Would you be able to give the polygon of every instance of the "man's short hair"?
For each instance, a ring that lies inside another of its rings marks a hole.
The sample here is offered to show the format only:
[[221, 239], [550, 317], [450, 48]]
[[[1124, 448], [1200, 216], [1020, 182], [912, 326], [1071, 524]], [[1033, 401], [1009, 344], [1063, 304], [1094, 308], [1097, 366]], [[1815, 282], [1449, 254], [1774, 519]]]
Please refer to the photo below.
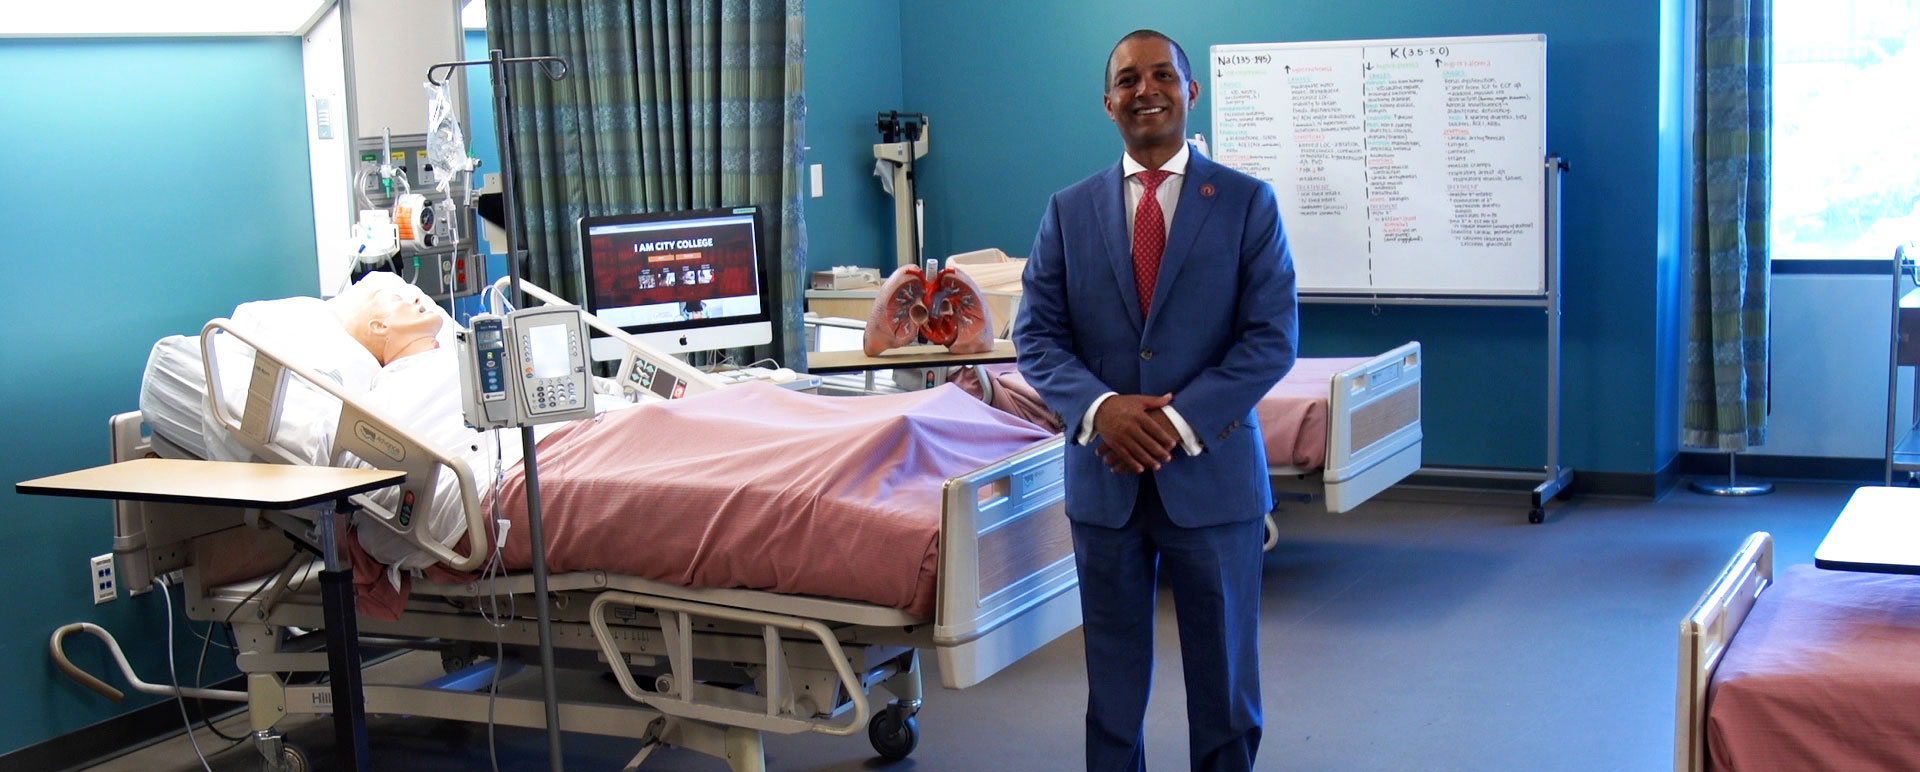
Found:
[[1118, 40], [1110, 50], [1109, 57], [1103, 69], [1103, 92], [1111, 87], [1111, 67], [1113, 55], [1121, 45], [1130, 40], [1143, 38], [1163, 40], [1170, 45], [1174, 53], [1174, 64], [1183, 77], [1190, 81], [1193, 79], [1188, 57], [1181, 45], [1170, 37], [1156, 30], [1143, 28], [1132, 31]]

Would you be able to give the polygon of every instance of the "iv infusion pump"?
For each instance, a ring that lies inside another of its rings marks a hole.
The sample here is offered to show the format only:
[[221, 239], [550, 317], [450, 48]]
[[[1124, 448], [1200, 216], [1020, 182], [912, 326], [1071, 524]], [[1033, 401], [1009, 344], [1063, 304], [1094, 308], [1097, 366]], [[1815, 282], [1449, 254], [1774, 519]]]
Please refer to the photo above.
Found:
[[513, 311], [505, 315], [483, 314], [470, 318], [470, 330], [456, 333], [460, 361], [463, 414], [467, 424], [477, 429], [524, 426], [593, 417], [592, 386], [589, 370], [588, 333], [583, 314], [577, 306], [548, 306]]

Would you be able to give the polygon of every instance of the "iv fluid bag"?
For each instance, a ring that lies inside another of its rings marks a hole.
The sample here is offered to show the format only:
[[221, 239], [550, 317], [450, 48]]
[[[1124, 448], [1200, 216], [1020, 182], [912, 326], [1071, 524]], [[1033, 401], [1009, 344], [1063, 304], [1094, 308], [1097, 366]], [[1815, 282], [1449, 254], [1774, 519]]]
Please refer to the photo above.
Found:
[[466, 149], [462, 129], [455, 119], [453, 104], [447, 92], [447, 84], [435, 85], [429, 82], [424, 84], [428, 95], [427, 148], [428, 161], [432, 164], [435, 188], [444, 196], [449, 189], [451, 182], [458, 173], [472, 170], [472, 162]]

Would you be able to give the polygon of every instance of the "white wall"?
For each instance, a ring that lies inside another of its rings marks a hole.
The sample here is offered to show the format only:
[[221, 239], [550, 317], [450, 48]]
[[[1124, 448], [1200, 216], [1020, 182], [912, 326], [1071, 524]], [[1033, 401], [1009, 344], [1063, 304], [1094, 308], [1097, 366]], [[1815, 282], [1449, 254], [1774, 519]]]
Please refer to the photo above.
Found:
[[[318, 293], [333, 295], [345, 286], [349, 273], [348, 257], [349, 233], [352, 223], [351, 185], [352, 163], [345, 84], [345, 62], [338, 7], [330, 8], [303, 38], [302, 45], [305, 84], [310, 175], [313, 194], [318, 265]], [[318, 106], [327, 105], [326, 136], [322, 136]]]
[[[430, 65], [462, 59], [463, 39], [459, 4], [454, 0], [366, 0], [349, 5], [349, 15], [356, 132], [360, 137], [380, 137], [384, 128], [396, 135], [424, 135], [427, 121], [425, 81]], [[451, 91], [464, 94], [463, 82]]]
[[[1884, 458], [1892, 301], [1889, 275], [1777, 275], [1773, 276], [1772, 377], [1773, 396], [1768, 443], [1752, 450], [1750, 454], [1835, 458]], [[1912, 367], [1902, 368], [1897, 426], [1910, 425]]]

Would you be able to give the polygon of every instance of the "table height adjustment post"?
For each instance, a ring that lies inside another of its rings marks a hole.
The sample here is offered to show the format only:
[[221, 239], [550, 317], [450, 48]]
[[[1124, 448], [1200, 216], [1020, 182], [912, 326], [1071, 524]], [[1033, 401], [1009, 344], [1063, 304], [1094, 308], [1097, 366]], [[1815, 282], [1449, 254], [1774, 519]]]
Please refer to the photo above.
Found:
[[370, 768], [362, 688], [361, 658], [359, 653], [354, 589], [351, 567], [342, 568], [336, 538], [335, 515], [350, 516], [356, 507], [347, 499], [341, 498], [333, 508], [322, 510], [319, 521], [324, 567], [320, 576], [336, 741], [338, 752], [342, 754], [341, 768], [364, 772]]

